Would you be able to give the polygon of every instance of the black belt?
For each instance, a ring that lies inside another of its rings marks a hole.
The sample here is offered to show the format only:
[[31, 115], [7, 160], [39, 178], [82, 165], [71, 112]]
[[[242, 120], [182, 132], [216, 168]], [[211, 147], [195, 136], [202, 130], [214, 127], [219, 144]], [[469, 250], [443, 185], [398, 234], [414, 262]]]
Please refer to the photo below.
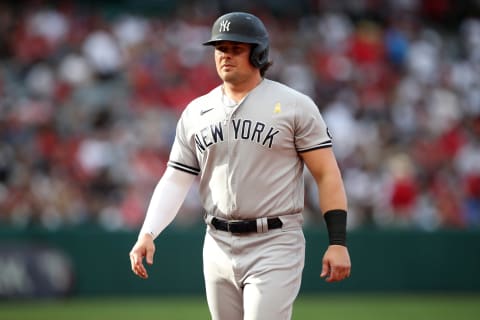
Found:
[[[211, 223], [217, 230], [226, 231], [234, 233], [250, 233], [257, 232], [257, 220], [249, 220], [229, 221], [223, 220], [213, 217]], [[268, 229], [276, 229], [281, 228], [283, 224], [279, 217], [274, 218], [268, 218], [267, 221]]]

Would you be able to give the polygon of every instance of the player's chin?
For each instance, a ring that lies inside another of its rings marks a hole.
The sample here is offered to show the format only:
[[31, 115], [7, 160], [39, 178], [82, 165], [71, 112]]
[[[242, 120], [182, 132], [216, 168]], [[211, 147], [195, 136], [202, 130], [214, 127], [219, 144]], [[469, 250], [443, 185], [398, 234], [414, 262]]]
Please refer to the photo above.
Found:
[[235, 82], [236, 77], [230, 72], [226, 72], [222, 71], [221, 73], [220, 71], [220, 78], [225, 82]]

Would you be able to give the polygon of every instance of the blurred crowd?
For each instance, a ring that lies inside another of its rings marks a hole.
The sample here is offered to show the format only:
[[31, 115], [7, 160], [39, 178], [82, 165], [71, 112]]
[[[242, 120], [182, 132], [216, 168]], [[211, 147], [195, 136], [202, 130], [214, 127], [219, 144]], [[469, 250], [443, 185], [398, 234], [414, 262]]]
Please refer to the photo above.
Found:
[[[443, 228], [480, 228], [480, 18], [471, 13], [479, 12], [478, 1], [456, 3], [447, 0], [335, 1], [306, 1], [158, 1], [171, 4], [167, 13], [116, 8], [114, 13], [73, 1], [32, 1], [19, 4], [8, 2], [0, 3], [0, 226], [26, 227], [40, 225], [50, 229], [94, 223], [111, 230], [137, 230], [142, 222], [152, 192], [165, 167], [179, 114], [190, 100], [209, 91], [220, 83], [215, 71], [211, 49], [200, 44], [209, 38], [211, 25], [217, 16], [229, 10], [251, 11], [265, 22], [271, 37], [271, 58], [274, 63], [266, 77], [287, 84], [311, 96], [319, 107], [334, 139], [334, 147], [343, 175], [349, 201], [349, 228], [406, 228], [428, 230]], [[202, 211], [195, 184], [173, 224], [180, 227], [202, 223]], [[315, 185], [306, 172], [306, 222], [313, 225], [321, 223]]]

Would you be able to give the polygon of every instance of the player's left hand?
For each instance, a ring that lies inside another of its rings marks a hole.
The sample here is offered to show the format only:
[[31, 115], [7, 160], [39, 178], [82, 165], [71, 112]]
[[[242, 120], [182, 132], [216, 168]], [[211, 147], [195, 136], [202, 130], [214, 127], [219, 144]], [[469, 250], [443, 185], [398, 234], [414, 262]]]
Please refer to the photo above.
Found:
[[337, 245], [330, 245], [324, 255], [322, 263], [322, 271], [320, 277], [325, 278], [327, 282], [331, 282], [340, 281], [350, 276], [351, 268], [351, 263], [349, 255], [348, 250], [345, 246]]

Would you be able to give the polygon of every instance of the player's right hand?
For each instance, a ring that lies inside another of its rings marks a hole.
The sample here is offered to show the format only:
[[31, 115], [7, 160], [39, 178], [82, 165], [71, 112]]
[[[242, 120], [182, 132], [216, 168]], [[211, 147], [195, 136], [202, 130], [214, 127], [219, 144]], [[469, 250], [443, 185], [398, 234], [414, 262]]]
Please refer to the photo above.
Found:
[[153, 258], [155, 250], [154, 240], [152, 235], [146, 233], [139, 236], [135, 244], [129, 253], [131, 265], [131, 268], [134, 274], [144, 279], [148, 279], [148, 274], [145, 267], [143, 263], [143, 259], [145, 256], [147, 264], [152, 265], [153, 263]]

